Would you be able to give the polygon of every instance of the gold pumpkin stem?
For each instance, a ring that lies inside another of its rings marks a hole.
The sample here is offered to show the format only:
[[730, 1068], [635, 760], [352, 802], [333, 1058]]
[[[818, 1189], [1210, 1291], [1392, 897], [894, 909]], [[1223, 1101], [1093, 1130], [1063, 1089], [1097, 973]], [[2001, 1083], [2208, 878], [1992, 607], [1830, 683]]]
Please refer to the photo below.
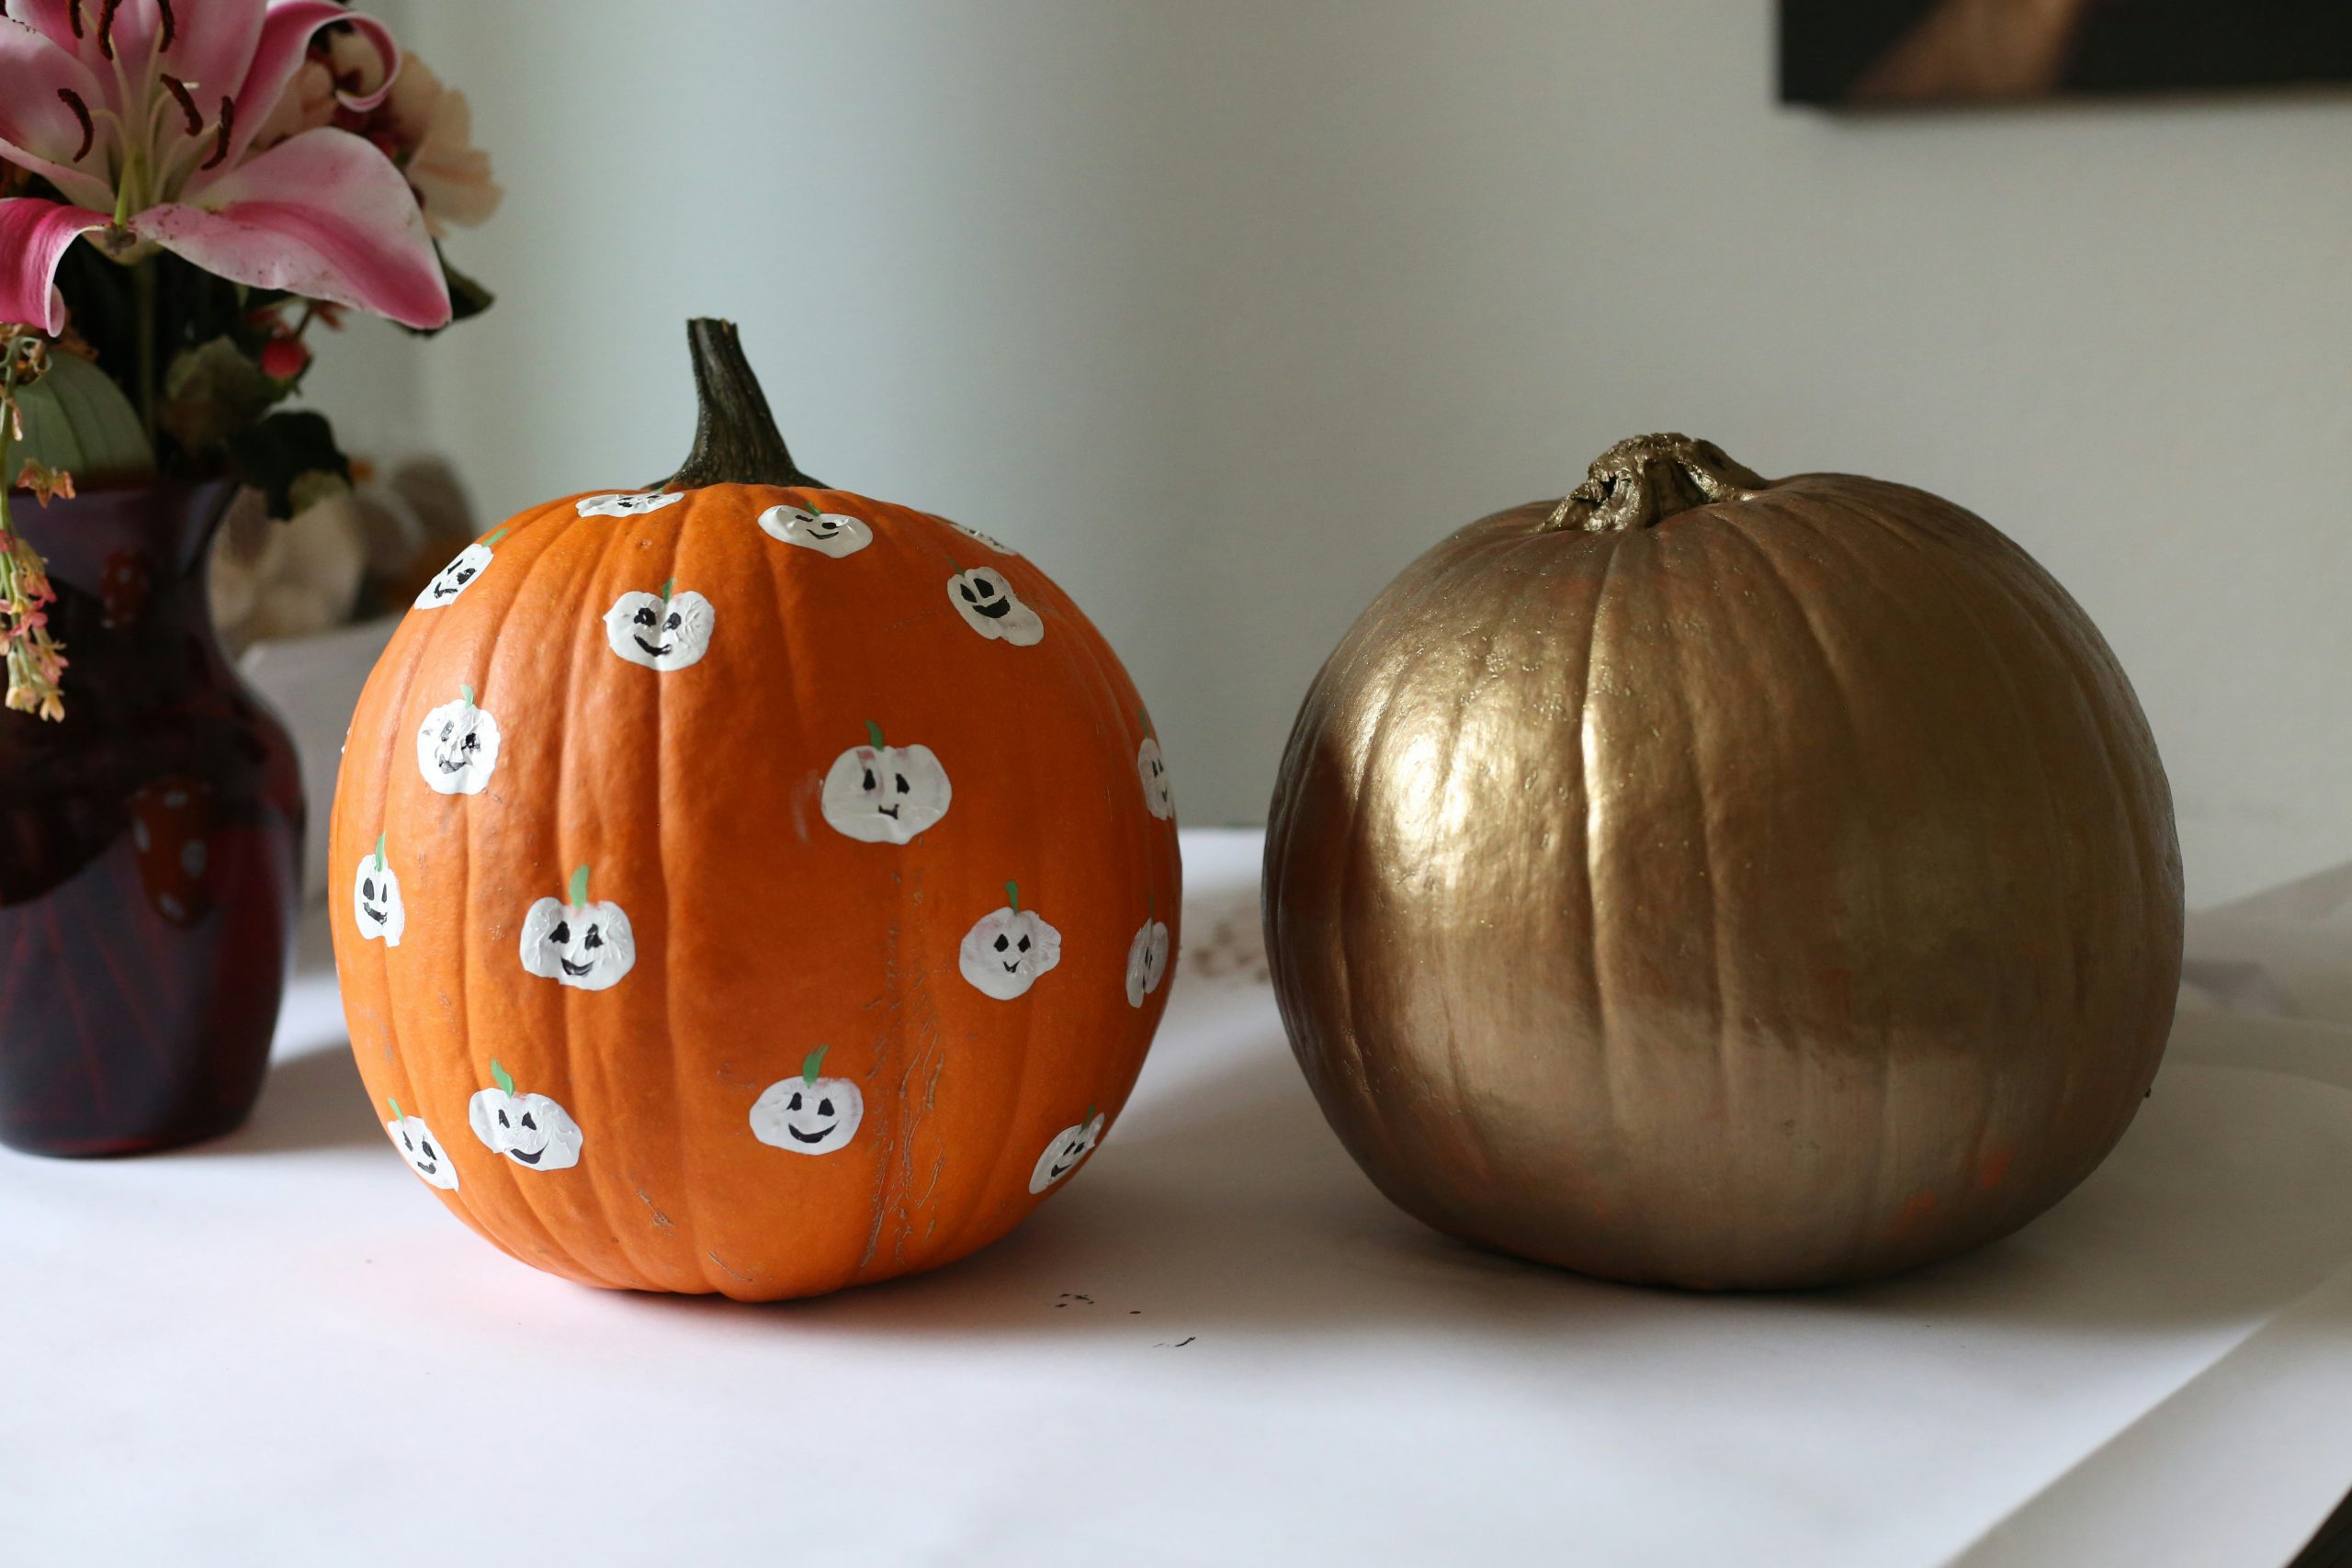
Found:
[[692, 451], [684, 465], [657, 489], [678, 491], [719, 484], [753, 484], [808, 489], [829, 488], [797, 467], [741, 346], [734, 322], [700, 317], [687, 323], [698, 404], [698, 423]]
[[1717, 445], [1678, 434], [1658, 434], [1619, 442], [1591, 465], [1587, 477], [1553, 512], [1539, 532], [1572, 530], [1607, 532], [1652, 527], [1676, 514], [1714, 502], [1745, 500], [1769, 486], [1768, 480], [1728, 457]]

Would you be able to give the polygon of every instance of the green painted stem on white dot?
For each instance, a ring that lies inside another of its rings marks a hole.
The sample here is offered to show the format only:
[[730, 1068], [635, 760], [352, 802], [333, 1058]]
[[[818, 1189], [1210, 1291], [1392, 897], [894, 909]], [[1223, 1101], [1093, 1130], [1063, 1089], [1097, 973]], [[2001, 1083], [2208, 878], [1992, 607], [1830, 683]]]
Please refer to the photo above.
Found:
[[379, 874], [386, 870], [386, 851], [387, 834], [379, 833], [375, 853], [375, 868]]
[[802, 1073], [805, 1083], [813, 1088], [820, 1076], [823, 1059], [830, 1047], [820, 1044], [804, 1059]]
[[388, 1102], [391, 1109], [396, 1122], [406, 1120], [404, 1112], [396, 1098], [388, 1097]]
[[676, 579], [673, 577], [665, 581], [661, 590], [661, 597], [665, 606], [669, 604], [673, 597]]
[[493, 1081], [502, 1092], [511, 1097], [514, 1091], [514, 1080], [497, 1060], [493, 1059], [491, 1065]]
[[877, 750], [886, 749], [884, 733], [878, 723], [870, 719], [865, 722], [871, 746]]
[[1004, 885], [1008, 896], [1010, 910], [1017, 915], [1020, 911], [1018, 884], [1013, 881], [1007, 881]]
[[461, 695], [465, 707], [469, 710], [477, 708], [476, 689], [470, 685], [461, 685]]
[[582, 908], [586, 906], [590, 870], [589, 865], [583, 864], [575, 869], [571, 875], [568, 889], [568, 905], [573, 908]]
[[1098, 1107], [1090, 1103], [1081, 1125], [1090, 1128], [1098, 1117]]
[[511, 525], [503, 525], [481, 541], [485, 548], [494, 547], [511, 530]]

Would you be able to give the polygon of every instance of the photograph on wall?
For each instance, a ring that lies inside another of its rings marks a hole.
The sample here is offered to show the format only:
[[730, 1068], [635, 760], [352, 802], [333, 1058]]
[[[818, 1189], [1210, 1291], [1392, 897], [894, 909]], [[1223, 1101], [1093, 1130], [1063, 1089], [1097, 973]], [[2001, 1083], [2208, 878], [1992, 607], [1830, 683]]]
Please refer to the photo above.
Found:
[[2212, 92], [2352, 83], [2352, 0], [1781, 0], [1781, 98], [1795, 103], [1865, 106], [2007, 101], [2080, 96]]

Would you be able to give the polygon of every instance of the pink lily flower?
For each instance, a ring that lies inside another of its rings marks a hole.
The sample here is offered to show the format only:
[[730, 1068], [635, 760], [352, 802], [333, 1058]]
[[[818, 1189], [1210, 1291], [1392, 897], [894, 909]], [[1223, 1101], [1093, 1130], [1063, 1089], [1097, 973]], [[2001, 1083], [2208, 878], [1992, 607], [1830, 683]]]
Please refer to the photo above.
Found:
[[326, 0], [0, 0], [0, 156], [49, 181], [66, 199], [0, 198], [0, 320], [30, 322], [53, 334], [64, 325], [64, 305], [53, 280], [64, 253], [82, 235], [125, 262], [160, 247], [228, 280], [355, 307], [422, 329], [446, 325], [452, 314], [445, 276], [410, 185], [377, 146], [343, 130], [314, 128], [254, 153], [250, 146], [304, 62], [311, 36], [322, 27], [347, 22], [375, 48], [386, 70], [375, 93], [345, 100], [361, 111], [380, 103], [399, 73], [400, 51], [382, 24]]

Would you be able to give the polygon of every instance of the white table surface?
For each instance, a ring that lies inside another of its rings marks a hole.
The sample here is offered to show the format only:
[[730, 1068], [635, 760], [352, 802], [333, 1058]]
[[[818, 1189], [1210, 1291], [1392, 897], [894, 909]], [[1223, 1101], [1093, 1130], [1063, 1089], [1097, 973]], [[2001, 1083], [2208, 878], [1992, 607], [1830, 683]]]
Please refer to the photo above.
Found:
[[202, 1149], [140, 1161], [74, 1165], [0, 1154], [0, 1563], [568, 1565], [748, 1562], [803, 1564], [1279, 1563], [1835, 1565], [2284, 1562], [2352, 1481], [2352, 1021], [2299, 1009], [2258, 967], [2280, 942], [2323, 973], [2328, 912], [2255, 907], [2199, 927], [2221, 953], [2212, 998], [2188, 1010], [2155, 1093], [2119, 1152], [2080, 1191], [2023, 1234], [1972, 1258], [1863, 1291], [1722, 1300], [1611, 1287], [1485, 1255], [1441, 1239], [1385, 1206], [1329, 1136], [1293, 1066], [1254, 959], [1256, 835], [1187, 833], [1187, 955], [1138, 1096], [1085, 1173], [1008, 1241], [933, 1276], [778, 1307], [593, 1292], [494, 1254], [447, 1216], [391, 1154], [352, 1068], [321, 949], [293, 987], [269, 1090], [246, 1131]]

